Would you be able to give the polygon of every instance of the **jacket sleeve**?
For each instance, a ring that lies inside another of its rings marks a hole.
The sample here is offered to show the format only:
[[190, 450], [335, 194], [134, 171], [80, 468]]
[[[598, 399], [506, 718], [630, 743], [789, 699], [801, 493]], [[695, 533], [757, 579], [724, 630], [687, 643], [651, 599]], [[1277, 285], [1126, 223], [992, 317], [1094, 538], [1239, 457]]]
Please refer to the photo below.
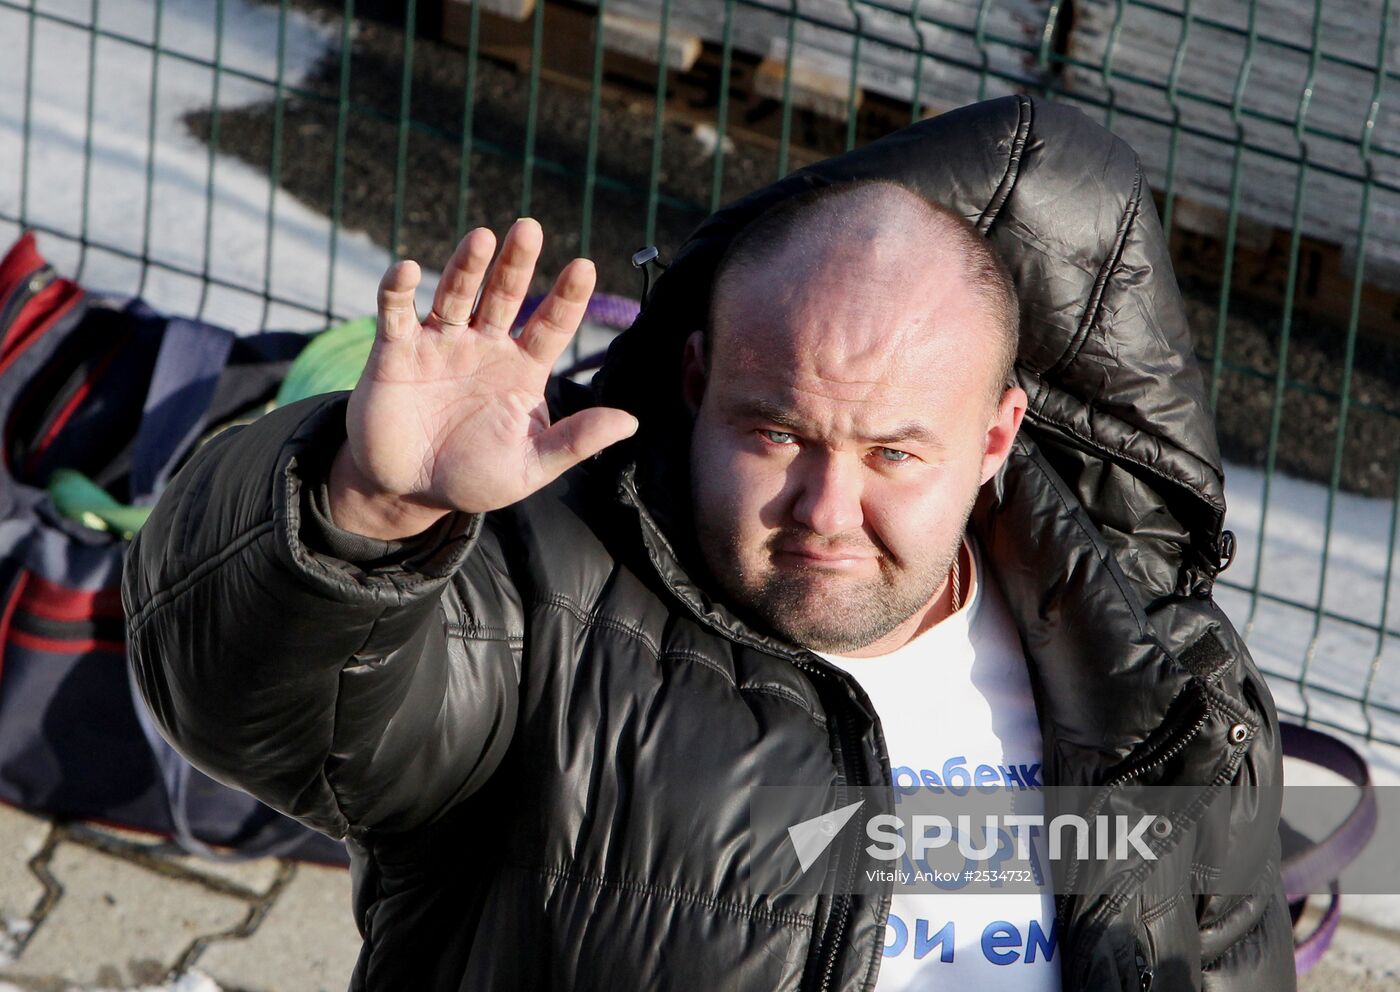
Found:
[[172, 480], [127, 552], [122, 588], [131, 663], [138, 688], [163, 734], [195, 767], [334, 838], [362, 829], [403, 830], [428, 822], [481, 785], [498, 766], [513, 733], [519, 684], [520, 606], [487, 516], [456, 513], [404, 542], [379, 542], [335, 529], [315, 497], [343, 440], [347, 392], [306, 399], [219, 434], [201, 448]]

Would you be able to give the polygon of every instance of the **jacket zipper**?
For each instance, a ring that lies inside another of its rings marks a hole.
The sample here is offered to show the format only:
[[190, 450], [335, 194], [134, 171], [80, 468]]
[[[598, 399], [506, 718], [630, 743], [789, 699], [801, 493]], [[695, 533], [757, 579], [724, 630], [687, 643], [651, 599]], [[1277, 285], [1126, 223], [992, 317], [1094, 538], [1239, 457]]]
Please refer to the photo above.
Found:
[[[1107, 782], [1103, 787], [1104, 793], [1119, 787], [1160, 767], [1179, 753], [1198, 735], [1208, 720], [1208, 712], [1202, 712], [1186, 730], [1145, 763], [1129, 769]], [[1082, 941], [1085, 931], [1081, 928], [1075, 952], [1074, 974], [1078, 985], [1084, 965], [1085, 946]], [[1150, 988], [1153, 976], [1151, 966], [1144, 967], [1141, 954], [1135, 948], [1135, 955], [1139, 964], [1139, 979], [1144, 991]]]
[[[841, 886], [833, 895], [832, 908], [822, 935], [822, 953], [824, 958], [818, 985], [819, 992], [830, 992], [835, 978], [837, 962], [851, 913], [855, 877], [858, 869], [859, 831], [847, 831], [837, 853], [838, 879]], [[836, 733], [843, 776], [849, 786], [860, 787], [868, 785], [862, 762], [852, 759], [859, 746], [851, 737], [848, 723], [833, 709], [831, 717], [836, 726]], [[828, 679], [832, 678], [829, 674], [805, 659], [793, 659], [800, 669]]]
[[1208, 713], [1201, 713], [1184, 732], [1146, 763], [1129, 769], [1112, 779], [1104, 785], [1104, 791], [1119, 787], [1132, 779], [1140, 777], [1160, 767], [1179, 753], [1198, 735], [1208, 720]]
[[[846, 892], [833, 894], [832, 908], [822, 935], [824, 961], [821, 969], [817, 992], [830, 992], [835, 975], [836, 964], [851, 911], [851, 896], [858, 867], [859, 831], [844, 831], [852, 840], [840, 841], [837, 854], [838, 876], [847, 851], [851, 854], [844, 877]], [[862, 763], [852, 757], [859, 745], [850, 740], [848, 726], [834, 707], [829, 717], [835, 726], [842, 772], [848, 786], [868, 786]], [[638, 513], [644, 531], [652, 531], [656, 539], [666, 544], [639, 495], [634, 478], [628, 476], [620, 486], [624, 501]], [[675, 587], [657, 561], [654, 549], [648, 547], [647, 551], [667, 588], [704, 623], [711, 625], [701, 611]], [[809, 652], [804, 655], [788, 654], [794, 665], [805, 672], [832, 681], [834, 676], [816, 662], [816, 656]], [[758, 645], [766, 650], [772, 650], [768, 645]]]

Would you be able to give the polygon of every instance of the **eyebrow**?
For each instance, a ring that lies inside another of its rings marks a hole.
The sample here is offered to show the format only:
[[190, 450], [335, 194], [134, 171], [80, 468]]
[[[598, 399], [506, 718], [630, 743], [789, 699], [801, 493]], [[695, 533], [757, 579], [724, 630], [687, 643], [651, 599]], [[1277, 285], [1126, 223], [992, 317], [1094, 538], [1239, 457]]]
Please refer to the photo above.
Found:
[[[931, 429], [915, 421], [902, 421], [886, 431], [861, 438], [863, 440], [882, 445], [912, 442], [942, 451], [944, 445]], [[803, 420], [789, 412], [780, 405], [764, 399], [753, 399], [742, 402], [735, 411], [741, 417], [751, 417], [800, 431], [807, 426]]]

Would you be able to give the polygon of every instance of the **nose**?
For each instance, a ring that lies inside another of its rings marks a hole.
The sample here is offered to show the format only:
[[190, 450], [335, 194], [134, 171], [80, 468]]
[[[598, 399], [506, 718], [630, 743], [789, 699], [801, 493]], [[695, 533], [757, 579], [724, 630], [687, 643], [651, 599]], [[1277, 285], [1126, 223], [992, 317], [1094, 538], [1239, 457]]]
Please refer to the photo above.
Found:
[[834, 536], [860, 527], [863, 523], [862, 496], [859, 466], [846, 464], [847, 460], [824, 453], [813, 453], [800, 461], [807, 463], [800, 467], [799, 488], [793, 508], [793, 515], [796, 522], [823, 536]]

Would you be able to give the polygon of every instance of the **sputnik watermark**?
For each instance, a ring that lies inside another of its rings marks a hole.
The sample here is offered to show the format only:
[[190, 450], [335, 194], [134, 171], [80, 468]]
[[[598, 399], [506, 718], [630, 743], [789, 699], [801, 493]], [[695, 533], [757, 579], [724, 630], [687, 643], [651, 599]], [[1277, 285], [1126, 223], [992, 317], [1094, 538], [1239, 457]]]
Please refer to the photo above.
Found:
[[[1229, 845], [1229, 824], [1244, 816], [1279, 816], [1307, 836], [1324, 838], [1338, 831], [1356, 833], [1358, 821], [1378, 838], [1400, 836], [1400, 788], [1375, 788], [1362, 792], [1351, 786], [1238, 785], [1215, 782], [1185, 786], [1045, 786], [1036, 767], [978, 767], [969, 771], [955, 764], [916, 773], [900, 769], [887, 786], [756, 786], [750, 790], [743, 871], [753, 891], [779, 896], [839, 892], [883, 894], [893, 885], [907, 893], [1053, 893], [1103, 895], [1132, 875], [1146, 876], [1170, 861], [1172, 873], [1197, 861], [1211, 866], [1211, 872], [1189, 871], [1191, 892], [1204, 895], [1250, 895], [1274, 854], [1267, 846], [1240, 849]], [[1355, 862], [1343, 870], [1339, 882], [1345, 892], [1400, 894], [1400, 863], [1384, 844], [1365, 844], [1361, 837]], [[1318, 893], [1329, 892], [1329, 877], [1310, 883]]]
[[[873, 842], [865, 851], [876, 860], [899, 860], [909, 850], [915, 860], [954, 842], [959, 853], [968, 860], [982, 862], [994, 857], [999, 851], [999, 839], [1008, 831], [1014, 839], [1016, 860], [1030, 861], [1036, 832], [1043, 831], [1048, 835], [1049, 858], [1054, 862], [1063, 859], [1066, 832], [1072, 833], [1075, 858], [1090, 859], [1091, 839], [1096, 858], [1126, 860], [1132, 851], [1146, 860], [1156, 860], [1156, 854], [1143, 842], [1147, 832], [1159, 818], [1154, 814], [1142, 814], [1135, 819], [1125, 814], [1089, 818], [1071, 813], [1056, 816], [1047, 823], [1044, 814], [985, 814], [974, 830], [973, 815], [958, 815], [954, 822], [939, 814], [916, 814], [909, 818], [908, 833], [913, 842], [906, 841], [906, 822], [896, 814], [879, 814], [866, 821], [867, 834]], [[980, 843], [972, 840], [980, 833]]]
[[752, 845], [748, 869], [752, 881], [770, 892], [829, 891], [835, 885], [876, 893], [891, 884], [915, 891], [1032, 892], [1051, 884], [1057, 892], [1098, 890], [1111, 876], [1139, 865], [1146, 870], [1190, 836], [1191, 814], [1199, 815], [1204, 808], [1200, 790], [1140, 794], [1126, 790], [1043, 789], [1035, 774], [1016, 775], [1010, 788], [969, 776], [967, 788], [947, 786], [948, 776], [940, 775], [937, 788], [883, 790], [867, 786], [828, 790], [792, 786], [756, 787], [751, 795]]
[[[981, 864], [997, 856], [1001, 839], [1009, 834], [1014, 839], [1014, 859], [1029, 863], [1034, 856], [1033, 847], [1041, 830], [1048, 838], [1048, 857], [1052, 862], [1063, 859], [1068, 844], [1073, 844], [1073, 857], [1126, 860], [1133, 851], [1144, 860], [1155, 861], [1158, 855], [1145, 844], [1145, 836], [1159, 818], [1152, 814], [1085, 817], [1075, 814], [1061, 814], [1047, 822], [1043, 814], [984, 815], [975, 826], [971, 815], [959, 815], [953, 820], [939, 814], [916, 814], [906, 819], [894, 814], [878, 814], [865, 821], [865, 832], [871, 842], [864, 851], [877, 862], [896, 862], [908, 856], [921, 863], [932, 853], [952, 845], [966, 861]], [[787, 832], [803, 873], [809, 871], [865, 802], [861, 800], [789, 826]], [[914, 869], [866, 868], [866, 877], [873, 882], [893, 882], [904, 886], [918, 881], [939, 884], [976, 881], [1035, 881], [1035, 872], [1029, 869]]]
[[[1071, 834], [1075, 858], [1087, 859], [1092, 856], [1125, 860], [1133, 850], [1145, 860], [1156, 861], [1156, 854], [1143, 842], [1147, 832], [1159, 817], [1142, 813], [1134, 823], [1128, 815], [1085, 817], [1075, 814], [1059, 814], [1048, 823], [1042, 814], [983, 815], [975, 833], [972, 815], [958, 815], [955, 822], [939, 814], [914, 814], [908, 821], [896, 814], [879, 814], [866, 821], [865, 830], [872, 843], [864, 849], [876, 861], [897, 861], [909, 853], [915, 859], [925, 859], [929, 853], [953, 844], [964, 858], [980, 863], [998, 853], [998, 838], [1009, 832], [1015, 843], [1015, 858], [1029, 862], [1037, 830], [1047, 831], [1050, 860], [1060, 860], [1064, 854], [1066, 833]], [[788, 835], [804, 873], [815, 863], [863, 804], [862, 800], [788, 827]], [[906, 882], [914, 877], [906, 872], [870, 869], [871, 880]], [[928, 880], [951, 881], [958, 877], [950, 873], [932, 872]]]

